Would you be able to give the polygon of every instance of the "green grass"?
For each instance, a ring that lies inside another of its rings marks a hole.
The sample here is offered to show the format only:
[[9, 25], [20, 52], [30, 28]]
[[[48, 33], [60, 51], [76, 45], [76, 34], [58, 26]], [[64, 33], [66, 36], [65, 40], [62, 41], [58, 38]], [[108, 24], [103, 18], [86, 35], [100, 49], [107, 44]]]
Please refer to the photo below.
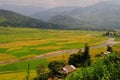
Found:
[[36, 70], [36, 67], [40, 64], [46, 65], [44, 66], [47, 67], [48, 63], [45, 59], [41, 59], [39, 60], [33, 60], [21, 62], [14, 63], [0, 66], [0, 72], [4, 72], [15, 71], [23, 71], [27, 70], [27, 66], [29, 62], [30, 65], [30, 70]]
[[120, 41], [120, 37], [115, 37], [116, 39], [116, 41]]
[[[26, 78], [27, 72], [25, 71], [23, 72], [12, 72], [4, 73], [0, 74], [0, 80], [26, 80]], [[30, 75], [29, 80], [32, 80], [37, 76], [36, 71], [30, 71]]]
[[[1, 60], [7, 60], [7, 58], [9, 58], [8, 60], [13, 58], [15, 59], [29, 57], [30, 55], [30, 57], [46, 53], [59, 50], [70, 49], [85, 47], [84, 46], [85, 43], [93, 44], [98, 43], [100, 44], [102, 40], [104, 40], [103, 41], [107, 39], [106, 37], [100, 36], [104, 33], [103, 32], [91, 31], [73, 30], [53, 30], [43, 29], [25, 28], [18, 28], [4, 27], [0, 27], [0, 51], [1, 57], [4, 56], [4, 59]], [[29, 62], [31, 63], [31, 69], [35, 69], [36, 65], [43, 62], [43, 64], [47, 65], [47, 61], [45, 60], [31, 60], [33, 61], [28, 61], [16, 63], [5, 65], [4, 66], [0, 66], [0, 71], [13, 71], [22, 70], [26, 70], [26, 67]], [[89, 36], [87, 35], [90, 34], [95, 34], [97, 35]]]
[[57, 38], [72, 36], [86, 34], [95, 34], [93, 33], [98, 34], [98, 32], [96, 31], [87, 31], [73, 30], [67, 30], [69, 31], [65, 30], [53, 30], [41, 29], [27, 28], [11, 28], [9, 27], [5, 28], [7, 27], [3, 28], [5, 27], [0, 27], [0, 43], [4, 42], [2, 41], [6, 42], [10, 42], [17, 41], [13, 39], [16, 37], [19, 37], [24, 39], [18, 39], [21, 41], [27, 40], [25, 39], [24, 38], [34, 38], [41, 39], [50, 38], [59, 37]]
[[[101, 42], [101, 39], [105, 40], [106, 38], [100, 35], [104, 32], [90, 31], [73, 30], [54, 30], [42, 29], [26, 28], [18, 28], [4, 27], [0, 27], [0, 46], [2, 45], [4, 47], [0, 47], [0, 52], [0, 54], [9, 54], [19, 58], [27, 56], [33, 54], [37, 55], [42, 54], [49, 52], [54, 51], [65, 49], [79, 48], [83, 47], [85, 43], [93, 44], [99, 42]], [[42, 50], [38, 50], [37, 48], [47, 47], [48, 46], [52, 46], [57, 47], [61, 46], [61, 48], [57, 48]], [[86, 36], [89, 34], [95, 34], [98, 36]], [[30, 43], [31, 42], [36, 42], [34, 41], [38, 41], [35, 45]], [[87, 39], [86, 37], [91, 37], [91, 39], [87, 41]], [[15, 46], [13, 45], [20, 45], [22, 46]], [[4, 48], [8, 50], [3, 50]], [[25, 43], [30, 42], [27, 44]], [[38, 42], [41, 41], [43, 42]], [[71, 42], [73, 43], [68, 43]], [[22, 43], [23, 45], [21, 45]], [[85, 40], [84, 38], [85, 37]]]
[[7, 51], [7, 48], [0, 48], [0, 53], [3, 53]]
[[76, 48], [80, 48], [84, 47], [84, 44], [86, 43], [75, 43], [71, 44], [66, 44], [62, 45], [65, 47], [61, 49], [71, 49]]
[[1, 16], [0, 16], [0, 22], [3, 22], [7, 20], [3, 17]]
[[35, 54], [36, 55], [40, 54], [38, 55], [45, 53], [50, 52], [46, 50], [39, 50], [27, 48], [20, 48], [22, 49], [17, 49], [6, 52], [8, 54], [12, 54], [14, 56], [19, 57], [17, 58], [24, 57], [25, 56]]
[[[8, 58], [11, 56], [10, 59], [11, 59], [11, 57], [15, 59], [29, 57], [38, 55], [43, 54], [49, 52], [60, 50], [69, 49], [80, 48], [84, 47], [85, 42], [86, 43], [88, 43], [91, 45], [101, 44], [101, 42], [107, 39], [106, 37], [102, 36], [101, 36], [104, 32], [91, 31], [73, 30], [53, 30], [43, 29], [25, 28], [18, 28], [4, 27], [0, 27], [0, 54], [5, 55], [3, 56]], [[26, 71], [28, 63], [30, 63], [30, 70], [36, 70], [36, 66], [39, 64], [44, 64], [47, 68], [48, 64], [48, 63], [46, 59], [42, 59], [38, 60], [33, 60], [21, 62], [14, 63], [5, 65], [1, 65], [0, 68], [0, 73], [14, 72], [19, 71]], [[87, 35], [90, 34], [95, 34], [97, 35], [89, 36]], [[5, 80], [12, 80], [12, 76], [11, 78]], [[53, 47], [50, 49], [48, 48]], [[59, 47], [61, 48], [56, 48]], [[6, 58], [4, 59], [7, 60]], [[5, 76], [8, 74], [4, 75]], [[10, 74], [13, 75], [15, 74]], [[24, 79], [19, 79], [22, 80]], [[23, 75], [25, 75], [24, 73]], [[22, 44], [24, 45], [21, 45]], [[3, 79], [4, 80], [4, 77]]]

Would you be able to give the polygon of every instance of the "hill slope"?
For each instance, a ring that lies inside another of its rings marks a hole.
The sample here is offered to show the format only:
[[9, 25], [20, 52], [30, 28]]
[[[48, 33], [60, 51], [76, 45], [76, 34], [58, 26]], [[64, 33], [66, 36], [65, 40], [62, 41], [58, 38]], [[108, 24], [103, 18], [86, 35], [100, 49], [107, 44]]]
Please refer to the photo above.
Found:
[[100, 2], [102, 3], [98, 3], [94, 5], [87, 7], [80, 9], [82, 8], [77, 8], [73, 10], [70, 12], [65, 13], [65, 14], [73, 17], [77, 19], [89, 22], [90, 24], [97, 27], [108, 28], [120, 28], [119, 26], [120, 26], [120, 5], [106, 2]]
[[52, 17], [56, 15], [63, 14], [64, 12], [73, 10], [73, 9], [77, 7], [55, 7], [57, 8], [53, 8], [43, 11], [39, 12], [35, 14], [33, 14], [34, 17], [38, 19], [41, 19], [46, 21], [50, 19]]
[[26, 16], [21, 15], [17, 13], [6, 10], [0, 9], [0, 25], [3, 26], [8, 26], [17, 27], [15, 26], [19, 27], [17, 26], [22, 27], [20, 26], [25, 27], [31, 27], [38, 28], [51, 29], [49, 28], [56, 29], [64, 29], [67, 27], [63, 26], [49, 23], [39, 20], [37, 20], [37, 19]]
[[[79, 22], [83, 24], [86, 22], [86, 25], [90, 27], [96, 29], [94, 28], [105, 30], [107, 30], [112, 29], [110, 30], [116, 29], [120, 29], [120, 4], [108, 2], [109, 1], [103, 1], [87, 7], [70, 7], [68, 8], [70, 9], [66, 8], [62, 10], [61, 10], [54, 8], [50, 10], [44, 11], [39, 13], [39, 15], [42, 15], [42, 17], [41, 17], [37, 15], [35, 15], [35, 16], [44, 20], [48, 20], [50, 21], [50, 22], [54, 22], [55, 21], [53, 19], [50, 19], [56, 17], [56, 15], [69, 16], [77, 20], [78, 18], [78, 20], [83, 22]], [[59, 20], [60, 22], [59, 23], [61, 23], [62, 18], [61, 20]], [[79, 25], [79, 29], [81, 26], [82, 25]], [[59, 16], [57, 17], [60, 19]], [[53, 21], [51, 21], [49, 20], [52, 20], [53, 20]], [[58, 21], [56, 22], [58, 23]], [[68, 23], [70, 23], [69, 21]]]
[[52, 16], [54, 17], [50, 18], [48, 22], [49, 22], [62, 25], [69, 26], [69, 29], [85, 29], [85, 30], [89, 28], [90, 29], [88, 26], [88, 23], [80, 20], [78, 20], [70, 16], [62, 15], [55, 15], [57, 16]]

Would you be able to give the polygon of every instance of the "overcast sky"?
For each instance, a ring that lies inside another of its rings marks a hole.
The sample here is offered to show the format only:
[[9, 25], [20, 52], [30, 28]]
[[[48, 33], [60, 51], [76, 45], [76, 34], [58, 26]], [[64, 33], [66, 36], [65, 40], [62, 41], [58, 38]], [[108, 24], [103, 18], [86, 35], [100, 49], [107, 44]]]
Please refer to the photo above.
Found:
[[0, 0], [0, 5], [10, 4], [21, 5], [31, 5], [36, 6], [49, 7], [63, 6], [86, 6], [102, 1], [109, 1], [120, 2], [120, 0]]

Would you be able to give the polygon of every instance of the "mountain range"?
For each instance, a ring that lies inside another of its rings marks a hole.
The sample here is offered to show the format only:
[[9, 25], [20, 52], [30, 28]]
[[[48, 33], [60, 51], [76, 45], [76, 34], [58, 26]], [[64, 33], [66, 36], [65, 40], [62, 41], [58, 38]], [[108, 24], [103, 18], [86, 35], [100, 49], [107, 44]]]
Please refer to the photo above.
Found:
[[51, 8], [47, 10], [43, 11], [41, 11], [30, 16], [36, 17], [35, 18], [44, 20], [45, 21], [49, 20], [51, 17], [55, 16], [60, 14], [60, 15], [67, 11], [69, 12], [70, 11], [78, 7], [73, 6], [75, 7], [59, 7]]
[[76, 19], [77, 19], [88, 22], [90, 26], [91, 25], [95, 27], [107, 28], [111, 27], [109, 28], [120, 28], [120, 5], [110, 3], [100, 2], [102, 3], [98, 3], [94, 5], [88, 7], [82, 8], [77, 8], [71, 11], [72, 12], [67, 12], [63, 15], [68, 15]]
[[9, 26], [16, 27], [27, 27], [36, 28], [51, 29], [63, 29], [67, 28], [67, 27], [60, 25], [50, 23], [42, 21], [43, 20], [40, 20], [27, 16], [22, 15], [11, 11], [0, 9], [0, 26], [4, 26], [5, 27]]
[[[13, 12], [5, 10], [0, 9], [0, 23], [2, 24], [7, 22], [8, 25], [8, 22], [11, 27], [10, 23], [11, 24], [15, 26], [19, 26], [17, 25], [23, 26], [36, 27], [36, 26], [41, 28], [41, 25], [42, 27], [42, 28], [47, 28], [64, 29], [76, 29], [99, 30], [109, 30], [120, 29], [120, 4], [114, 3], [103, 1], [90, 6], [84, 7], [75, 6], [67, 7], [59, 7], [48, 9], [40, 8], [36, 8], [36, 10], [31, 8], [33, 11], [33, 13], [27, 14], [26, 13], [28, 12], [24, 12], [26, 9], [19, 10], [17, 11]], [[20, 15], [22, 14], [28, 15], [26, 16]], [[28, 10], [32, 11], [30, 9]], [[44, 27], [42, 25], [43, 25], [44, 23]], [[19, 11], [19, 15], [18, 12]], [[14, 13], [16, 12], [18, 13]], [[28, 17], [29, 16], [31, 17]], [[32, 18], [33, 17], [35, 18]]]
[[[120, 4], [113, 3], [104, 1], [105, 2], [100, 2], [96, 4], [90, 6], [84, 7], [67, 7], [66, 6], [65, 11], [63, 7], [59, 7], [59, 9], [55, 8], [51, 9], [38, 13], [36, 13], [40, 15], [33, 15], [37, 17], [36, 18], [40, 19], [54, 23], [61, 24], [61, 20], [62, 21], [64, 21], [63, 16], [65, 17], [65, 16], [70, 17], [74, 19], [74, 20], [76, 20], [71, 23], [73, 24], [77, 24], [76, 25], [76, 27], [75, 26], [75, 25], [73, 27], [75, 28], [79, 28], [84, 25], [87, 27], [101, 29], [107, 30], [108, 29], [120, 29]], [[69, 19], [71, 18], [69, 18], [67, 22], [67, 18], [65, 18], [65, 20], [67, 23], [68, 24], [72, 26], [71, 24], [70, 20]], [[63, 22], [62, 24], [66, 25], [66, 23], [64, 24]], [[60, 17], [61, 14], [61, 19]], [[82, 25], [79, 24], [84, 24]]]

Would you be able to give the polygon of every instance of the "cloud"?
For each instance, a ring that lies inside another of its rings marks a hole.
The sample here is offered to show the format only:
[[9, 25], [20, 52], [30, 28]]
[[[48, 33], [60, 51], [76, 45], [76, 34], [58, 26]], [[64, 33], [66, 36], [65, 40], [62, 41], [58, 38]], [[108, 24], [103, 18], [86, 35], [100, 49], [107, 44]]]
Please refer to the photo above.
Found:
[[[63, 6], [85, 6], [89, 5], [102, 1], [107, 1], [105, 0], [0, 0], [0, 4], [10, 4], [23, 5], [32, 5], [37, 6], [50, 7]], [[120, 1], [118, 0], [110, 0], [113, 1]]]

